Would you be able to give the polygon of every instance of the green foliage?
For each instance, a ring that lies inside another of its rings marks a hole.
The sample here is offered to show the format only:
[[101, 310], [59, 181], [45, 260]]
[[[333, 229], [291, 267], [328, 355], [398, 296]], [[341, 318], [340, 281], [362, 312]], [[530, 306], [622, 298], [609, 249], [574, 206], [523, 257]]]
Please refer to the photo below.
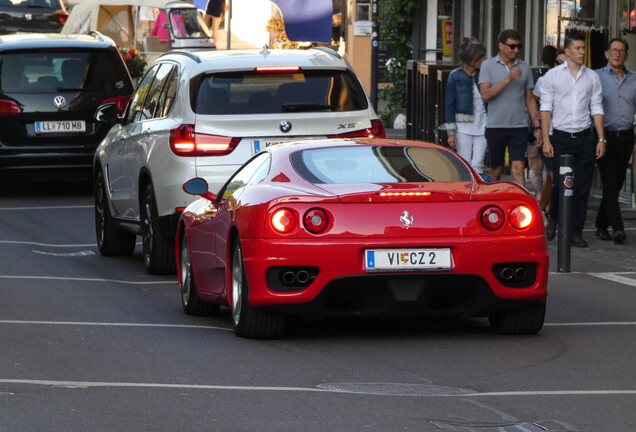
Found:
[[379, 0], [379, 18], [381, 23], [379, 31], [380, 43], [387, 46], [392, 46], [394, 54], [389, 67], [386, 78], [391, 85], [381, 91], [379, 97], [387, 102], [387, 108], [380, 113], [383, 122], [387, 127], [391, 127], [395, 110], [404, 108], [406, 104], [406, 73], [407, 61], [412, 58], [412, 35], [414, 22], [419, 2], [415, 0]]

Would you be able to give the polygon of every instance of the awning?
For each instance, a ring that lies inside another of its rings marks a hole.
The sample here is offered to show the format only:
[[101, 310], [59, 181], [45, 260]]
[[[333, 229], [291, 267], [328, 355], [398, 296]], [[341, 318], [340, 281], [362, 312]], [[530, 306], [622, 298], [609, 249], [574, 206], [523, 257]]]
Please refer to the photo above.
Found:
[[333, 7], [332, 0], [271, 0], [281, 9], [285, 26], [287, 36], [290, 41], [301, 41], [331, 43], [331, 40]]

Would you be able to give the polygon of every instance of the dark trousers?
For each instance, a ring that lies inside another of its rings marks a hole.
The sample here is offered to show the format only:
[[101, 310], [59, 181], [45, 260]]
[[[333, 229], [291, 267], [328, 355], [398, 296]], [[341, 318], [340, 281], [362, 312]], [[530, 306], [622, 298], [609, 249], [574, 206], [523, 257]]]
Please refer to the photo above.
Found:
[[550, 141], [554, 148], [553, 175], [553, 186], [550, 207], [550, 219], [558, 219], [558, 207], [560, 191], [562, 187], [559, 172], [560, 155], [569, 154], [574, 156], [573, 173], [573, 217], [571, 229], [574, 234], [582, 234], [587, 212], [588, 198], [593, 179], [597, 140], [595, 134], [591, 134], [574, 138], [564, 135], [552, 135]]
[[601, 202], [596, 219], [596, 228], [606, 228], [612, 225], [613, 231], [624, 230], [624, 226], [618, 200], [619, 194], [625, 180], [627, 167], [634, 147], [634, 132], [631, 130], [623, 134], [618, 135], [606, 130], [606, 152], [603, 158], [597, 161], [602, 182], [603, 188], [603, 193]]

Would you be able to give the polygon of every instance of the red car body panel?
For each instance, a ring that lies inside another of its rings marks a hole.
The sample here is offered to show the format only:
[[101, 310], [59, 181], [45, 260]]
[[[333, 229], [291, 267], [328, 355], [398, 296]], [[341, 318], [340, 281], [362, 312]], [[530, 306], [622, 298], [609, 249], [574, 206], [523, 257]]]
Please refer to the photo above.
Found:
[[[240, 238], [249, 293], [249, 303], [254, 307], [288, 306], [301, 305], [313, 302], [326, 287], [341, 278], [375, 276], [414, 276], [442, 290], [445, 276], [470, 275], [484, 280], [497, 299], [527, 302], [544, 302], [547, 296], [549, 257], [540, 210], [535, 199], [523, 188], [508, 182], [486, 183], [471, 169], [473, 182], [442, 183], [342, 184], [314, 185], [304, 180], [290, 164], [290, 153], [322, 145], [315, 141], [310, 143], [283, 144], [269, 150], [273, 154], [268, 176], [259, 184], [240, 189], [220, 205], [201, 199], [188, 206], [181, 216], [177, 238], [183, 234], [187, 237], [198, 295], [203, 301], [229, 305], [230, 263], [232, 240]], [[452, 266], [450, 270], [371, 272], [365, 270], [364, 249], [397, 249], [424, 248], [451, 248]], [[286, 292], [273, 288], [267, 278], [271, 268], [309, 266], [318, 270], [314, 280], [304, 289]], [[508, 286], [499, 279], [494, 269], [503, 263], [526, 263], [537, 269], [533, 281], [526, 286]], [[324, 209], [329, 217], [329, 226], [325, 233], [313, 234], [302, 226], [303, 215], [312, 208]], [[280, 234], [273, 229], [269, 220], [272, 213], [279, 208], [291, 209], [299, 222], [290, 233]], [[481, 221], [482, 209], [495, 205], [507, 215], [505, 224], [497, 230], [488, 230]], [[533, 221], [523, 229], [514, 228], [509, 222], [510, 211], [519, 204], [531, 209]], [[404, 145], [437, 147], [437, 145], [404, 141], [398, 143], [387, 140], [357, 140], [324, 144], [329, 145]], [[399, 219], [407, 211], [413, 222], [407, 227]], [[409, 192], [424, 192], [428, 195], [412, 196]], [[382, 192], [394, 192], [393, 196], [382, 196]]]

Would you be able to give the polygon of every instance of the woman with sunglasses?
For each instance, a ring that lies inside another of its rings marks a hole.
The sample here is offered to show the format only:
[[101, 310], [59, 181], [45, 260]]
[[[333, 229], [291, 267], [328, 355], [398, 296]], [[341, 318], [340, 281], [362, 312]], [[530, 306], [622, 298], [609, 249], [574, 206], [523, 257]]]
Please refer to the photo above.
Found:
[[479, 69], [485, 57], [486, 49], [477, 39], [465, 38], [460, 46], [459, 55], [461, 66], [450, 73], [446, 87], [445, 106], [445, 115], [446, 123], [439, 128], [448, 132], [448, 145], [457, 150], [458, 154], [471, 164], [477, 172], [484, 172], [485, 167], [484, 162], [487, 147], [485, 138], [486, 110], [477, 85], [478, 81]]

